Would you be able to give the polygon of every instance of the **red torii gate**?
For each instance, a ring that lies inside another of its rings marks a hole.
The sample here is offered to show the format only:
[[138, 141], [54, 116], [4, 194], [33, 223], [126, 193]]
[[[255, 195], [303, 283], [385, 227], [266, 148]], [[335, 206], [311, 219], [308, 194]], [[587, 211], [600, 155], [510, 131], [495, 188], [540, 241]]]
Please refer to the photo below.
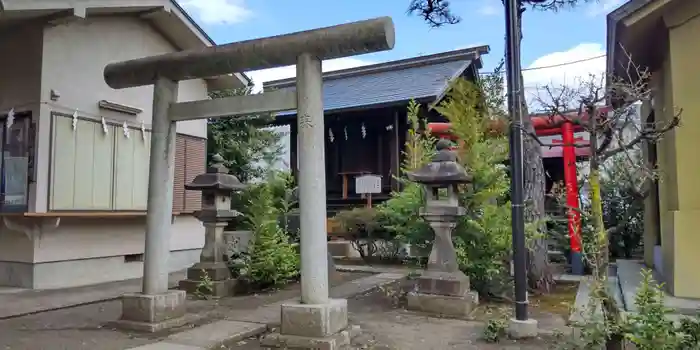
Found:
[[[579, 255], [576, 257], [572, 256], [572, 265], [576, 264], [574, 258], [580, 261], [581, 247], [581, 240], [580, 235], [581, 225], [579, 207], [579, 198], [576, 163], [577, 156], [588, 157], [591, 151], [585, 146], [589, 143], [582, 137], [574, 137], [575, 132], [584, 132], [583, 124], [588, 122], [588, 114], [578, 115], [574, 112], [565, 116], [537, 114], [530, 117], [537, 136], [542, 137], [561, 135], [561, 140], [552, 140], [552, 144], [561, 144], [561, 146], [548, 145], [543, 147], [551, 148], [556, 147], [561, 147], [564, 170], [564, 180], [566, 187], [566, 200], [568, 209], [568, 229], [572, 254]], [[441, 123], [436, 122], [426, 124], [432, 134], [438, 137], [458, 141], [456, 135], [452, 134], [450, 123]], [[508, 124], [504, 122], [495, 122], [489, 127], [498, 132], [505, 132]], [[605, 115], [610, 111], [610, 107], [603, 107], [599, 109], [601, 117]], [[581, 274], [582, 266], [574, 268], [573, 272]]]

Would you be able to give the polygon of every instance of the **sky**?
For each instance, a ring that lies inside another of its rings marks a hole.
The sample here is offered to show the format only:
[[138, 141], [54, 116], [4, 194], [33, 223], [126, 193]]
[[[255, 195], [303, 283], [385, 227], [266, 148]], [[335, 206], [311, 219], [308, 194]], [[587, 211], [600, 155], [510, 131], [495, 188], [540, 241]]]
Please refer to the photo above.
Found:
[[[452, 11], [463, 19], [460, 23], [433, 29], [419, 18], [406, 12], [410, 0], [178, 0], [213, 39], [220, 44], [281, 34], [350, 22], [382, 16], [390, 16], [394, 20], [396, 35], [395, 48], [390, 51], [325, 61], [323, 65], [324, 71], [329, 71], [482, 45], [490, 45], [491, 53], [483, 57], [485, 73], [491, 70], [500, 62], [504, 52], [504, 15], [501, 0], [451, 0]], [[523, 19], [522, 68], [537, 68], [545, 66], [561, 65], [553, 68], [524, 70], [525, 87], [530, 95], [541, 93], [539, 87], [550, 84], [570, 84], [591, 74], [602, 74], [605, 69], [606, 14], [622, 4], [623, 0], [600, 0], [583, 4], [574, 9], [555, 13], [527, 10]], [[296, 74], [294, 67], [284, 67], [247, 73], [259, 87], [265, 81], [292, 77]], [[575, 64], [566, 63], [583, 61]]]
[[[460, 23], [433, 29], [420, 18], [407, 14], [408, 0], [178, 0], [208, 34], [219, 44], [271, 36], [384, 16], [391, 16], [395, 24], [396, 42], [393, 50], [370, 54], [324, 61], [322, 70], [329, 71], [461, 49], [474, 46], [489, 45], [491, 52], [483, 57], [484, 66], [482, 72], [492, 71], [500, 62], [504, 54], [505, 20], [501, 0], [450, 0], [453, 12], [463, 18]], [[606, 15], [626, 0], [595, 0], [591, 3], [585, 3], [574, 9], [556, 13], [526, 10], [523, 21], [522, 64], [526, 97], [532, 110], [537, 109], [538, 101], [547, 99], [543, 86], [572, 86], [593, 74], [601, 77], [605, 70]], [[264, 81], [294, 77], [295, 66], [247, 72], [259, 91]], [[278, 166], [285, 167], [289, 164], [289, 140], [286, 135], [283, 139], [283, 147], [287, 150]]]

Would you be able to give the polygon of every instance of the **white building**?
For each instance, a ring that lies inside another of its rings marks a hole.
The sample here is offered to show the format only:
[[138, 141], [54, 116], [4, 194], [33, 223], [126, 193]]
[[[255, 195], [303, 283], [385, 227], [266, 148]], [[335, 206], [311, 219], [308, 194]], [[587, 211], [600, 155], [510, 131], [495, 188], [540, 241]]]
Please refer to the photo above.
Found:
[[[120, 90], [112, 90], [104, 83], [103, 70], [107, 63], [212, 45], [212, 41], [173, 0], [0, 0], [0, 122], [2, 153], [0, 209], [0, 285], [39, 289], [75, 286], [141, 277], [142, 272], [152, 99], [152, 86]], [[206, 120], [178, 122], [173, 225], [171, 235], [171, 271], [180, 270], [197, 261], [204, 240], [202, 224], [190, 214], [199, 207], [199, 193], [184, 191], [184, 183], [205, 170]], [[181, 82], [179, 89], [179, 102], [207, 98], [207, 90], [240, 87], [250, 83], [244, 75]]]

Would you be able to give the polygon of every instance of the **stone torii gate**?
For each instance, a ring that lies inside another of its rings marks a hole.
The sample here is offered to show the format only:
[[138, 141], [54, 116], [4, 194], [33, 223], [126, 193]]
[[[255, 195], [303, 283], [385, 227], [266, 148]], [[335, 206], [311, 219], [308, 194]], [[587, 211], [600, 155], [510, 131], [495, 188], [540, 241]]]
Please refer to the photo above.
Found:
[[[106, 84], [115, 89], [154, 85], [150, 167], [147, 212], [143, 285], [142, 293], [123, 296], [122, 325], [153, 331], [181, 322], [185, 312], [185, 291], [168, 291], [169, 234], [172, 210], [176, 121], [228, 117], [296, 109], [299, 134], [299, 164], [303, 176], [299, 176], [301, 245], [301, 303], [282, 305], [282, 333], [273, 338], [283, 343], [304, 347], [304, 339], [311, 338], [309, 344], [325, 339], [336, 344], [347, 325], [347, 301], [330, 299], [327, 269], [325, 160], [324, 143], [324, 120], [321, 61], [392, 49], [394, 45], [394, 27], [391, 18], [383, 17], [363, 21], [283, 35], [114, 63], [104, 69]], [[297, 91], [274, 91], [261, 94], [181, 103], [177, 102], [178, 81], [216, 76], [239, 72], [293, 65], [297, 68]]]

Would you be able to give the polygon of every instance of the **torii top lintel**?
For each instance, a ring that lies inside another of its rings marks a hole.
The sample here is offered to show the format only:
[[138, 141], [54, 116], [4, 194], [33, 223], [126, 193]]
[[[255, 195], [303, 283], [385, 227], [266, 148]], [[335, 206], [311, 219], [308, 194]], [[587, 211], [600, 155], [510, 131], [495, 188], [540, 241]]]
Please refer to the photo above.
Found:
[[381, 17], [372, 19], [311, 30], [208, 47], [201, 49], [177, 52], [109, 64], [104, 68], [104, 77], [107, 84], [114, 89], [151, 85], [160, 77], [177, 81], [213, 77], [239, 72], [286, 66], [295, 64], [298, 56], [305, 53], [313, 55], [323, 60], [357, 55], [393, 49], [395, 40], [394, 25], [391, 17]]

